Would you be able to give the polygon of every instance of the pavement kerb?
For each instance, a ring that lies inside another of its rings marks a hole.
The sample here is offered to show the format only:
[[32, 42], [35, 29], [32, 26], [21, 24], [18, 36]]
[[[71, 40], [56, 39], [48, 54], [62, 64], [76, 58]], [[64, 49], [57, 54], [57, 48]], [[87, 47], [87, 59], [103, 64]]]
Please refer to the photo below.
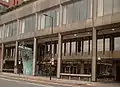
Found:
[[[15, 77], [2, 76], [3, 78], [6, 77], [9, 79], [18, 80], [31, 82], [36, 83], [47, 84], [52, 85], [50, 84], [55, 85], [60, 85], [69, 87], [73, 87], [73, 85], [66, 84], [62, 84], [51, 82], [45, 81], [41, 80], [43, 81], [39, 80], [40, 81], [36, 80], [32, 80], [28, 78], [23, 78], [19, 77], [21, 78]], [[74, 86], [77, 87], [79, 86]]]
[[55, 79], [53, 78], [52, 80], [48, 80], [50, 79], [46, 77], [47, 78], [42, 78], [34, 76], [28, 76], [15, 74], [10, 73], [12, 74], [7, 73], [4, 73], [0, 74], [4, 76], [2, 77], [6, 77], [9, 78], [7, 77], [17, 80], [22, 80], [35, 82], [39, 83], [40, 81], [40, 83], [49, 84], [58, 84], [56, 85], [61, 84], [64, 86], [66, 86], [73, 87], [74, 84], [74, 87], [81, 87], [79, 86], [82, 85], [86, 85], [88, 87], [92, 87], [90, 86], [94, 87], [93, 84], [89, 83], [91, 84], [87, 83], [76, 83], [72, 81], [67, 81], [67, 82], [62, 79]]

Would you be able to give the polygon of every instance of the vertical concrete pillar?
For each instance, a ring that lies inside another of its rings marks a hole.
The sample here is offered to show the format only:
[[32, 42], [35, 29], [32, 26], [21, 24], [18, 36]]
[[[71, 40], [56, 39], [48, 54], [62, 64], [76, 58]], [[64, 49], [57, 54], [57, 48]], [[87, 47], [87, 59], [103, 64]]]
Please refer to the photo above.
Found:
[[36, 72], [35, 74], [36, 70], [36, 65], [37, 53], [37, 46], [38, 42], [37, 44], [37, 38], [34, 38], [34, 45], [33, 58], [33, 71], [32, 75], [35, 76]]
[[17, 67], [18, 55], [18, 41], [16, 41], [15, 54], [14, 67], [14, 73], [17, 74]]
[[93, 28], [92, 39], [92, 80], [94, 83], [97, 79], [96, 78], [96, 72], [97, 58], [97, 32], [95, 28]]
[[57, 78], [60, 78], [61, 69], [61, 65], [62, 55], [62, 37], [60, 33], [58, 35], [58, 54], [57, 67]]
[[3, 67], [3, 65], [4, 53], [5, 48], [3, 43], [2, 42], [2, 46], [1, 59], [1, 65], [0, 70], [2, 73]]
[[80, 71], [81, 69], [81, 74], [84, 74], [84, 62], [81, 62], [81, 68]]

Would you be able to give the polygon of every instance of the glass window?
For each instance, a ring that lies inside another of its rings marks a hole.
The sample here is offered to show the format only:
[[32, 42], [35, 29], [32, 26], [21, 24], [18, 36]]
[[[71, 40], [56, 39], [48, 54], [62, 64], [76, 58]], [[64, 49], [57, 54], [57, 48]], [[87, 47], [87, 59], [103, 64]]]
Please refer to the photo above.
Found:
[[41, 15], [41, 29], [44, 29], [45, 27], [45, 16], [43, 15]]
[[73, 21], [78, 21], [79, 20], [80, 10], [80, 1], [78, 1], [74, 3], [73, 6]]
[[52, 44], [52, 54], [54, 54], [54, 44]]
[[17, 34], [17, 21], [13, 21], [15, 22], [11, 22], [7, 24], [5, 24], [5, 30], [6, 28], [5, 33], [5, 37], [14, 36]]
[[67, 18], [66, 19], [67, 14], [67, 10], [65, 5], [63, 8], [63, 24], [66, 24]]
[[75, 41], [71, 43], [71, 52], [74, 53], [76, 52], [76, 42]]
[[97, 42], [97, 50], [99, 51], [103, 51], [103, 39], [98, 39]]
[[82, 41], [78, 41], [78, 52], [81, 52], [82, 50]]
[[92, 52], [92, 40], [90, 40], [90, 52]]
[[35, 15], [31, 15], [31, 16], [24, 18], [20, 20], [20, 29], [19, 34], [24, 33], [30, 32], [35, 30], [35, 22], [36, 24], [35, 19]]
[[88, 41], [84, 41], [83, 53], [84, 52], [88, 52], [88, 48], [89, 50], [88, 45], [89, 45]]
[[4, 26], [0, 26], [0, 38], [2, 38], [2, 27]]
[[23, 18], [20, 22], [20, 27], [19, 34], [24, 33], [25, 27], [25, 20]]
[[98, 0], [98, 11], [97, 9], [98, 13], [97, 11], [97, 16], [103, 16], [103, 0]]
[[73, 4], [69, 4], [67, 7], [67, 22], [68, 24], [72, 23], [73, 19]]
[[57, 11], [57, 27], [59, 24], [60, 20], [59, 16], [60, 18], [60, 13], [61, 12]]
[[65, 47], [64, 49], [65, 46], [65, 43], [62, 43], [62, 53], [64, 54]]
[[114, 45], [115, 47], [114, 46], [115, 51], [120, 51], [120, 37], [116, 37], [114, 40]]
[[113, 0], [104, 0], [104, 15], [106, 15], [112, 13], [112, 4]]
[[92, 18], [92, 0], [88, 0], [88, 18]]
[[84, 20], [88, 17], [86, 16], [87, 14], [87, 0], [81, 0], [80, 3], [80, 20]]
[[67, 42], [66, 45], [66, 54], [70, 54], [70, 42]]
[[120, 0], [113, 0], [114, 2], [114, 6], [113, 11], [114, 13], [119, 12], [120, 12]]
[[110, 38], [105, 38], [105, 51], [110, 51]]
[[39, 13], [38, 18], [38, 30], [40, 30], [41, 26], [41, 15]]
[[57, 45], [57, 52], [56, 52], [58, 55], [58, 51], [59, 47], [58, 49], [58, 43]]

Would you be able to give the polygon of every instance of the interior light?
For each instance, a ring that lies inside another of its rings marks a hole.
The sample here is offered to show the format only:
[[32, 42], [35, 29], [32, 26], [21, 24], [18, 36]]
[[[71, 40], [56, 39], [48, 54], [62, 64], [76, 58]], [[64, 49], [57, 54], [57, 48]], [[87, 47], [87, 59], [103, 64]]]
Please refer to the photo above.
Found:
[[114, 27], [112, 30], [113, 31], [115, 31]]

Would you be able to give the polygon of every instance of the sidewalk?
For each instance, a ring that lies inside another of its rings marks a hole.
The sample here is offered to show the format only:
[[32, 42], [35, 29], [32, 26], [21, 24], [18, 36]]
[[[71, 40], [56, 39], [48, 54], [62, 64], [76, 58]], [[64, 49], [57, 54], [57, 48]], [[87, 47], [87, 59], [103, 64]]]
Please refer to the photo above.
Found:
[[49, 77], [45, 77], [33, 76], [28, 76], [15, 74], [9, 73], [1, 73], [0, 77], [1, 76], [2, 77], [9, 78], [17, 80], [23, 80], [37, 83], [48, 84], [55, 84], [64, 86], [69, 87], [120, 87], [120, 83], [109, 83], [95, 82], [81, 81], [76, 80], [72, 80], [62, 79], [52, 78], [52, 80], [49, 80]]

